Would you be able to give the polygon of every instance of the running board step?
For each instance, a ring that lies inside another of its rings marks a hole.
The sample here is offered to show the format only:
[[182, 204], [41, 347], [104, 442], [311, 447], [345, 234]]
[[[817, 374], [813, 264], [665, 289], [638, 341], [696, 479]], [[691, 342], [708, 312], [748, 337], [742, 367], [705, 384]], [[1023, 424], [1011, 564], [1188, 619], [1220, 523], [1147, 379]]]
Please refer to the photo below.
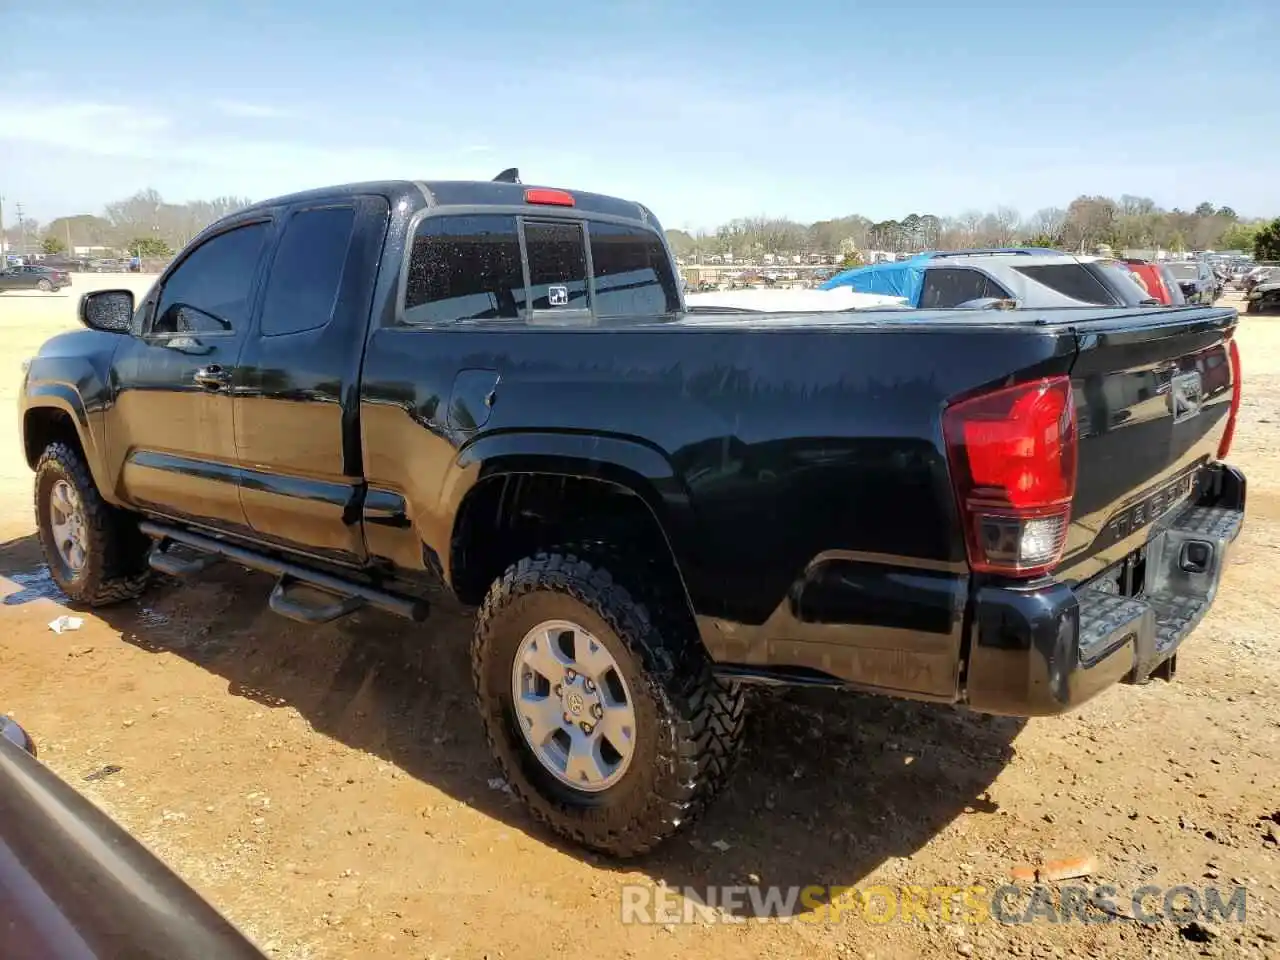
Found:
[[148, 564], [154, 571], [176, 578], [183, 579], [193, 577], [221, 561], [223, 557], [217, 554], [204, 553], [190, 558], [184, 558], [168, 551], [168, 541], [159, 541], [151, 550], [148, 557]]
[[[358, 599], [361, 603], [417, 622], [425, 621], [429, 613], [429, 605], [423, 600], [399, 595], [337, 576], [224, 540], [192, 532], [181, 527], [145, 520], [139, 524], [140, 532], [158, 541], [152, 556], [163, 555], [171, 542], [276, 576], [280, 581], [272, 595], [271, 609], [307, 623], [328, 622], [328, 618], [312, 619], [323, 614], [333, 613], [341, 617], [353, 611], [344, 608]], [[305, 605], [287, 594], [292, 581], [335, 596], [338, 602], [330, 605]], [[276, 591], [282, 595], [276, 600]]]
[[[305, 624], [314, 625], [328, 623], [349, 615], [364, 607], [367, 603], [364, 598], [350, 595], [338, 596], [302, 582], [286, 574], [281, 576], [270, 596], [269, 606], [272, 611], [282, 616]], [[318, 604], [301, 599], [297, 594], [306, 592], [326, 594], [334, 597], [333, 602]]]

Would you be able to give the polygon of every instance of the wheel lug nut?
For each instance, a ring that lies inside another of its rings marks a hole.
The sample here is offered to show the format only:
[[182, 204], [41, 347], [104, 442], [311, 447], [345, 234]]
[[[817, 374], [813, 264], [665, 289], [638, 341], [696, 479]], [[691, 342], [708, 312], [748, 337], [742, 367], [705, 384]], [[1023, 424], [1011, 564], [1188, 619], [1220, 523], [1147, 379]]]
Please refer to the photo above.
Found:
[[594, 682], [590, 679], [586, 678], [583, 683], [585, 691], [589, 693], [594, 692], [595, 688]]
[[584, 734], [591, 734], [594, 728], [592, 725], [584, 721], [580, 722], [580, 728]]
[[574, 722], [572, 715], [570, 713], [566, 712], [563, 717], [565, 724], [572, 726]]
[[557, 697], [562, 695], [562, 688], [561, 684], [556, 684], [554, 688], [554, 693]]
[[576, 679], [577, 675], [573, 669], [567, 669], [565, 675], [565, 682], [569, 683], [573, 683]]
[[603, 707], [599, 704], [594, 704], [592, 707], [592, 714], [597, 720], [603, 718]]

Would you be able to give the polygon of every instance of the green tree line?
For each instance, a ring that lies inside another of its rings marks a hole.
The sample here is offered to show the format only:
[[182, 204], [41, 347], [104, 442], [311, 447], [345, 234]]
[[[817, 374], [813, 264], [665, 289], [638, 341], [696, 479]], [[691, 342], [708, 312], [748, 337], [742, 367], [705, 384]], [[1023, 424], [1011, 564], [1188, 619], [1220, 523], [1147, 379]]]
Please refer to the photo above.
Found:
[[[760, 216], [737, 218], [710, 231], [667, 230], [667, 235], [678, 257], [696, 258], [728, 254], [739, 256], [824, 254], [844, 257], [866, 249], [899, 253], [992, 246], [1033, 245], [1088, 252], [1105, 243], [1117, 250], [1156, 247], [1177, 252], [1206, 249], [1255, 251], [1260, 259], [1280, 258], [1273, 240], [1280, 224], [1242, 218], [1230, 207], [1203, 202], [1192, 210], [1165, 210], [1148, 198], [1126, 194], [1117, 199], [1082, 194], [1065, 207], [1045, 207], [1026, 217], [1008, 206], [988, 212], [970, 210], [953, 217], [912, 213], [898, 220], [874, 221], [858, 214], [805, 224], [782, 218]], [[5, 233], [11, 249], [61, 253], [78, 246], [98, 246], [149, 257], [165, 257], [185, 244], [208, 224], [250, 203], [249, 199], [231, 196], [183, 203], [167, 202], [152, 188], [106, 205], [100, 214], [85, 213], [57, 218], [44, 225], [28, 218], [23, 224], [8, 224]]]
[[805, 225], [785, 218], [755, 217], [735, 219], [710, 231], [667, 230], [668, 237], [678, 257], [693, 258], [730, 254], [738, 256], [817, 254], [843, 256], [859, 250], [880, 250], [898, 253], [1011, 245], [1036, 245], [1090, 253], [1103, 243], [1116, 250], [1159, 248], [1176, 252], [1199, 250], [1240, 250], [1251, 253], [1265, 221], [1242, 219], [1232, 207], [1205, 202], [1191, 210], [1163, 209], [1149, 198], [1125, 194], [1119, 198], [1082, 195], [1065, 207], [1045, 207], [1026, 217], [1006, 206], [989, 212], [969, 211], [953, 217], [913, 213], [898, 220], [874, 221], [858, 214]]

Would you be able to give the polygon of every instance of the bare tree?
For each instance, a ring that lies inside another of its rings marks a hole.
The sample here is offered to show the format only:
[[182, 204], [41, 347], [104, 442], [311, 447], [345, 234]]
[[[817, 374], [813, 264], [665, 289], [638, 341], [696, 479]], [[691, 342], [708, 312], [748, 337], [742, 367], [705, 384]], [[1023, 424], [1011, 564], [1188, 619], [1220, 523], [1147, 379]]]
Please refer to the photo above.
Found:
[[115, 243], [120, 245], [138, 237], [149, 237], [164, 241], [173, 247], [181, 247], [205, 227], [226, 215], [250, 204], [247, 199], [229, 196], [181, 204], [166, 203], [156, 190], [148, 188], [128, 198], [107, 205], [104, 211], [105, 219], [110, 223]]
[[1097, 245], [1110, 239], [1116, 217], [1116, 204], [1111, 199], [1103, 196], [1088, 196], [1082, 195], [1072, 202], [1068, 209], [1065, 227], [1065, 239], [1073, 246], [1084, 252], [1094, 249]]
[[921, 238], [922, 246], [926, 249], [937, 249], [941, 241], [942, 229], [942, 223], [937, 216], [930, 214], [921, 215], [920, 222]]
[[993, 215], [994, 241], [997, 246], [1006, 247], [1013, 243], [1017, 234], [1020, 218], [1017, 210], [1007, 206], [999, 206]]
[[1148, 216], [1156, 211], [1156, 204], [1149, 198], [1125, 194], [1120, 197], [1118, 212], [1121, 216]]
[[1038, 236], [1057, 238], [1061, 236], [1066, 223], [1067, 211], [1057, 207], [1047, 207], [1039, 210], [1033, 215], [1030, 221], [1031, 230]]
[[104, 211], [106, 218], [119, 235], [147, 235], [159, 228], [159, 215], [163, 202], [159, 192], [149, 188], [127, 198], [107, 205]]
[[964, 212], [956, 219], [961, 232], [961, 243], [965, 246], [974, 246], [978, 243], [983, 217], [981, 211], [970, 210]]

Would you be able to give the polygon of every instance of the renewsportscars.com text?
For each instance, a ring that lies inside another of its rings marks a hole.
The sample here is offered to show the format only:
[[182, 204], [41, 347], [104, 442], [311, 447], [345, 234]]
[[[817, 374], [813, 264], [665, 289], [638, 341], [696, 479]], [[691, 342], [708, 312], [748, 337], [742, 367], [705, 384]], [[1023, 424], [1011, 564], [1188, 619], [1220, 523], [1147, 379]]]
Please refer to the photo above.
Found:
[[625, 884], [621, 889], [621, 922], [628, 924], [742, 923], [749, 920], [816, 923], [836, 923], [858, 920], [876, 924], [920, 922], [930, 920], [976, 924], [1105, 923], [1120, 919], [1152, 924], [1168, 921], [1181, 924], [1196, 920], [1215, 922], [1244, 922], [1247, 911], [1246, 887], [1143, 886], [1127, 892], [1111, 885], [1003, 886], [874, 886], [860, 887], [811, 885], [786, 887], [754, 886], [673, 887]]

